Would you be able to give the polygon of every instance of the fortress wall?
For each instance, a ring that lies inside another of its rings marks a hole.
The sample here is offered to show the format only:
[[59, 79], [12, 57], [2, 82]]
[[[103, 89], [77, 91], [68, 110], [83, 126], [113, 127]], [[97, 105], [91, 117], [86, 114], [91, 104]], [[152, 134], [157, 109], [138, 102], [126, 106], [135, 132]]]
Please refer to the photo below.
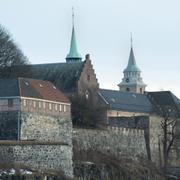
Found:
[[7, 141], [0, 141], [0, 157], [1, 161], [0, 163], [5, 164], [12, 164], [26, 166], [32, 169], [33, 170], [45, 171], [50, 170], [57, 171], [61, 170], [64, 171], [67, 176], [73, 176], [72, 155], [72, 146], [64, 145], [66, 144], [56, 143], [51, 143], [45, 142], [47, 143], [36, 142]]
[[73, 134], [73, 142], [76, 148], [79, 148], [74, 151], [89, 151], [87, 150], [99, 151], [103, 153], [108, 153], [114, 155], [118, 157], [128, 157], [133, 159], [137, 159], [137, 157], [142, 157], [147, 158], [146, 143], [145, 144], [144, 132], [145, 131], [136, 129], [120, 128], [114, 127], [110, 127], [106, 130], [102, 130], [84, 129], [74, 129]]
[[162, 164], [162, 134], [161, 121], [161, 117], [160, 117], [156, 115], [151, 115], [150, 118], [149, 131], [150, 143], [151, 159], [154, 162], [158, 165]]
[[51, 141], [57, 141], [64, 142], [70, 145], [72, 145], [72, 122], [70, 116], [63, 116], [59, 115], [58, 117], [56, 116], [51, 116], [35, 113], [26, 112], [22, 112], [21, 115], [21, 135], [20, 139], [23, 140], [32, 140]]

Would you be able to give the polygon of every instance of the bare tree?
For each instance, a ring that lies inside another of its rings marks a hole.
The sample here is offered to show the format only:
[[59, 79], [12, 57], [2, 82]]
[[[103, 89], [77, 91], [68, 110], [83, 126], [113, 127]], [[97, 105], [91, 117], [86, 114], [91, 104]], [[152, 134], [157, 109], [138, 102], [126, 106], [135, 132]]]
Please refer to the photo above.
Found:
[[163, 163], [162, 165], [165, 171], [166, 171], [168, 163], [168, 161], [170, 157], [170, 153], [174, 144], [175, 141], [179, 135], [179, 133], [177, 130], [177, 124], [178, 120], [180, 117], [180, 100], [176, 97], [169, 91], [163, 91], [159, 92], [150, 92], [149, 91], [148, 96], [153, 105], [156, 112], [161, 118], [161, 122], [160, 137], [159, 135], [160, 142], [162, 149], [162, 153]]
[[24, 68], [18, 66], [21, 65], [25, 65], [30, 63], [16, 44], [9, 33], [4, 27], [0, 26], [0, 78], [8, 78], [17, 77], [19, 73], [20, 74], [23, 75], [22, 71], [26, 72], [30, 70], [30, 66], [24, 66]]
[[163, 164], [164, 170], [166, 170], [168, 162], [170, 152], [174, 143], [174, 142], [178, 135], [178, 132], [176, 130], [177, 120], [179, 116], [178, 108], [174, 107], [176, 106], [161, 105], [159, 108], [162, 119], [161, 122], [162, 134], [162, 138], [163, 154], [163, 158], [164, 162]]

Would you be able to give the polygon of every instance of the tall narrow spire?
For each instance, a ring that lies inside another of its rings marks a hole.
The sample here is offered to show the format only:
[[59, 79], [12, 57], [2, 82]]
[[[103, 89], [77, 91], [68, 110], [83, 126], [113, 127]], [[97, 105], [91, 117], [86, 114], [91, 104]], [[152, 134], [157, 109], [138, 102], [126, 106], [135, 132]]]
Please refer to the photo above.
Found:
[[75, 33], [74, 22], [74, 8], [72, 8], [72, 33], [70, 46], [70, 50], [66, 57], [66, 62], [74, 62], [81, 61], [82, 59], [81, 55], [78, 53], [76, 39]]
[[127, 67], [123, 70], [124, 76], [122, 80], [118, 85], [120, 89], [120, 91], [125, 91], [137, 93], [144, 93], [146, 85], [143, 81], [141, 77], [141, 72], [139, 68], [137, 67], [133, 50], [132, 37], [132, 33], [131, 36], [131, 46], [129, 58]]
[[131, 42], [131, 46], [129, 58], [127, 67], [126, 68], [124, 71], [124, 72], [127, 71], [139, 71], [141, 70], [137, 67], [135, 58], [133, 50], [133, 43], [132, 32], [131, 34], [131, 40], [130, 38]]

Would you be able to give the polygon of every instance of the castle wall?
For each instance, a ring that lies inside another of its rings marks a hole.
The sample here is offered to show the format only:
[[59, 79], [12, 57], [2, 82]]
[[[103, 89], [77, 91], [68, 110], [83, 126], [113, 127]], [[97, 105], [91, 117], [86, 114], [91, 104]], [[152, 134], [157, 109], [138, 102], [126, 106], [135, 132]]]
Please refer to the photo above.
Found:
[[21, 113], [21, 128], [20, 139], [23, 140], [32, 140], [51, 141], [64, 142], [70, 144], [71, 146], [72, 142], [72, 124], [71, 119], [70, 104], [60, 103], [47, 101], [36, 99], [27, 98], [23, 98], [22, 100], [21, 107], [22, 112]]
[[72, 124], [71, 120], [70, 115], [65, 117], [66, 116], [51, 116], [35, 113], [26, 112], [22, 112], [21, 115], [21, 133], [20, 139], [23, 140], [32, 140], [51, 141], [64, 142], [69, 144], [70, 146], [72, 143]]
[[149, 130], [150, 144], [151, 156], [151, 160], [157, 164], [157, 165], [161, 165], [162, 163], [162, 133], [161, 122], [162, 118], [156, 115], [150, 115], [150, 119]]
[[134, 112], [123, 111], [117, 110], [108, 110], [107, 112], [107, 116], [110, 117], [122, 117], [120, 116], [126, 117], [141, 116], [148, 116], [149, 114], [148, 113]]
[[57, 171], [61, 170], [65, 172], [65, 174], [69, 176], [73, 176], [72, 155], [72, 147], [64, 144], [58, 143], [52, 143], [48, 142], [44, 143], [40, 142], [16, 141], [0, 141], [0, 157], [1, 161], [0, 163], [4, 164], [8, 164], [10, 165], [12, 164], [19, 165], [31, 168], [33, 170], [43, 171], [45, 172], [48, 170]]
[[141, 156], [142, 157], [147, 158], [146, 143], [145, 144], [144, 131], [142, 130], [124, 128], [120, 128], [110, 127], [106, 130], [102, 130], [82, 129], [74, 129], [73, 134], [73, 143], [79, 148], [75, 150], [78, 151], [86, 151], [91, 150], [100, 152], [105, 153], [109, 153], [118, 157], [124, 157], [129, 158], [136, 159]]

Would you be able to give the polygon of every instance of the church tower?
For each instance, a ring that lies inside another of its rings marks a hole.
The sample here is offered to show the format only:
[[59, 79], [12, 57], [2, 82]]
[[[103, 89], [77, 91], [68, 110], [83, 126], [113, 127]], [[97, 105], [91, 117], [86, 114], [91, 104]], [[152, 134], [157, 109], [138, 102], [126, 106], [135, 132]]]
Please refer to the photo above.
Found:
[[124, 72], [123, 70], [124, 76], [121, 83], [119, 84], [118, 84], [120, 91], [126, 92], [143, 93], [144, 93], [146, 85], [142, 80], [141, 76], [141, 72], [139, 68], [137, 67], [133, 50], [132, 41], [132, 37], [131, 40], [131, 46], [129, 58], [128, 64], [126, 68], [125, 67]]
[[74, 13], [72, 10], [72, 22], [73, 20], [72, 25], [72, 34], [71, 39], [70, 48], [69, 52], [66, 57], [66, 62], [69, 63], [74, 62], [78, 62], [82, 60], [82, 58], [80, 54], [78, 53], [76, 39], [75, 33], [74, 22]]

